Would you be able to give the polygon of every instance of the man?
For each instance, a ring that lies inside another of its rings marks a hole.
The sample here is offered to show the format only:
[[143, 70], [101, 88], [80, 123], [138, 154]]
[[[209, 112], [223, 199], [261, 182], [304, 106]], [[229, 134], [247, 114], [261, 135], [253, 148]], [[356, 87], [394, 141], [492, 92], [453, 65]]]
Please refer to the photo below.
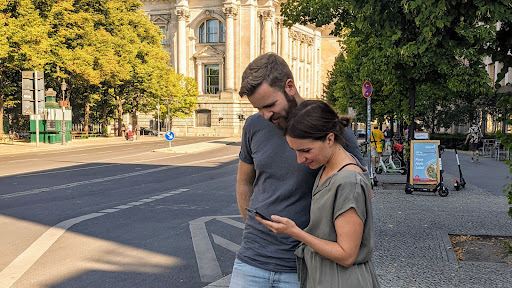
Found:
[[465, 144], [467, 144], [469, 139], [469, 147], [471, 159], [471, 162], [474, 162], [474, 156], [476, 150], [476, 161], [480, 160], [479, 159], [479, 154], [477, 150], [478, 143], [479, 143], [482, 137], [481, 131], [479, 126], [477, 125], [476, 121], [473, 121], [472, 124], [467, 133], [467, 138], [466, 136]]
[[378, 124], [373, 124], [373, 129], [371, 133], [370, 139], [371, 143], [371, 156], [372, 166], [374, 169], [379, 162], [380, 162], [380, 158], [383, 150], [382, 141], [383, 140], [385, 139], [383, 133], [378, 128]]
[[[296, 153], [288, 146], [282, 130], [287, 124], [288, 115], [304, 100], [298, 93], [290, 69], [284, 59], [273, 53], [268, 53], [259, 56], [249, 64], [243, 74], [241, 87], [239, 93], [241, 97], [246, 96], [259, 113], [248, 117], [244, 126], [237, 178], [237, 196], [238, 206], [245, 222], [242, 244], [234, 264], [230, 288], [245, 287], [299, 287], [294, 251], [299, 242], [289, 236], [277, 235], [258, 222], [253, 215], [248, 216], [245, 208], [249, 207], [268, 217], [274, 213], [292, 219], [302, 229], [308, 226], [312, 189], [318, 170], [312, 170], [306, 165], [297, 163]], [[347, 128], [344, 133], [345, 138], [349, 144], [347, 148], [349, 152], [356, 156], [360, 162], [364, 163], [357, 145], [357, 141], [351, 129]]]

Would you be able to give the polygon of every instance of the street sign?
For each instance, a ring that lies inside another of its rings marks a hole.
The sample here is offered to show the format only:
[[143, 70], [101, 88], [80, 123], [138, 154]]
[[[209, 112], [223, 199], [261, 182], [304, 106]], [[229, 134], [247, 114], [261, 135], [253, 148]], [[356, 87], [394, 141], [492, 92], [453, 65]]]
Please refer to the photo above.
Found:
[[373, 89], [371, 83], [368, 81], [367, 81], [363, 84], [362, 91], [363, 95], [365, 98], [369, 98], [371, 95], [373, 91]]
[[167, 141], [168, 139], [169, 146], [168, 150], [171, 151], [172, 146], [171, 145], [172, 141], [175, 137], [175, 135], [172, 131], [168, 131], [165, 133], [165, 137]]
[[167, 131], [165, 134], [165, 136], [166, 140], [171, 141], [175, 138], [175, 134], [171, 131]]
[[22, 71], [22, 115], [43, 114], [45, 105], [44, 80], [44, 72], [32, 71]]

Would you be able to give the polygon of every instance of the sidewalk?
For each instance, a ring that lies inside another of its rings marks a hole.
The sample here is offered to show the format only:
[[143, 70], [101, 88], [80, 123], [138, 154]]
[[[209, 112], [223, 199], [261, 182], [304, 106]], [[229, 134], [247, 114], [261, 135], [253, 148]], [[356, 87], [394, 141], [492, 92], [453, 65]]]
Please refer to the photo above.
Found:
[[[405, 194], [403, 185], [382, 185], [382, 183], [405, 183], [405, 175], [380, 175], [379, 177], [380, 184], [375, 193], [373, 204], [376, 233], [375, 249], [373, 258], [381, 286], [390, 288], [431, 287], [512, 287], [512, 264], [462, 261], [458, 262], [455, 255], [448, 234], [512, 236], [512, 218], [507, 215], [508, 209], [506, 196], [496, 196], [471, 184], [456, 192], [451, 185], [448, 197], [441, 197], [435, 193], [414, 192], [410, 195]], [[229, 287], [230, 275], [204, 287]], [[454, 175], [444, 174], [446, 183], [453, 183]]]
[[[51, 144], [40, 142], [38, 148], [35, 143], [31, 143], [20, 141], [16, 141], [12, 144], [8, 143], [0, 143], [0, 155], [17, 154], [21, 153], [46, 151], [51, 150], [70, 149], [78, 147], [98, 145], [106, 145], [114, 143], [124, 143], [128, 141], [123, 137], [94, 137], [96, 138], [82, 139], [75, 139], [70, 142], [67, 142], [65, 146], [60, 143]], [[162, 137], [147, 136], [143, 136], [133, 142], [148, 141], [162, 141]]]

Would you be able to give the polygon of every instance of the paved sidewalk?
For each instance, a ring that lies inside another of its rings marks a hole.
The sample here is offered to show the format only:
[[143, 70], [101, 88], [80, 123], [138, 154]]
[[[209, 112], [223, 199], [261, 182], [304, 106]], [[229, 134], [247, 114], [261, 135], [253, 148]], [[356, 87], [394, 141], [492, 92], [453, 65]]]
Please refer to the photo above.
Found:
[[[38, 148], [35, 143], [31, 143], [20, 141], [16, 141], [12, 144], [8, 143], [0, 143], [0, 155], [15, 154], [33, 152], [38, 152], [51, 150], [70, 149], [78, 147], [98, 145], [103, 145], [117, 143], [125, 143], [128, 141], [123, 137], [94, 137], [96, 138], [82, 139], [75, 139], [63, 145], [60, 143], [51, 144], [40, 142]], [[143, 142], [154, 141], [162, 141], [162, 137], [147, 136], [143, 136], [133, 142], [138, 142], [145, 141]]]
[[[414, 192], [410, 195], [405, 194], [403, 185], [389, 185], [376, 189], [373, 204], [376, 232], [375, 253], [373, 257], [381, 286], [393, 288], [430, 287], [512, 287], [512, 264], [457, 261], [448, 234], [512, 236], [512, 219], [507, 215], [508, 207], [506, 196], [496, 196], [469, 183], [464, 189], [456, 191], [449, 185], [449, 196], [441, 197], [434, 193]], [[379, 175], [379, 183], [405, 183], [405, 176], [397, 175]], [[205, 286], [209, 288], [218, 287], [229, 287], [230, 274], [218, 281]], [[453, 183], [453, 175], [444, 174], [446, 183]]]
[[[40, 146], [36, 148], [36, 143], [30, 143], [18, 141], [13, 144], [8, 144], [0, 143], [0, 155], [5, 155], [54, 150], [71, 149], [79, 147], [90, 146], [128, 143], [152, 142], [166, 142], [165, 137], [145, 136], [141, 136], [139, 139], [129, 142], [123, 137], [101, 137], [85, 139], [76, 139], [64, 145], [60, 143], [52, 144], [44, 143], [40, 142]], [[155, 152], [174, 153], [189, 153], [202, 151], [217, 148], [224, 145], [235, 142], [240, 142], [240, 137], [235, 137], [221, 138], [214, 140], [204, 142], [205, 137], [184, 137], [181, 138], [192, 139], [192, 144], [184, 145], [184, 144], [173, 146], [171, 152], [166, 148], [154, 150]]]

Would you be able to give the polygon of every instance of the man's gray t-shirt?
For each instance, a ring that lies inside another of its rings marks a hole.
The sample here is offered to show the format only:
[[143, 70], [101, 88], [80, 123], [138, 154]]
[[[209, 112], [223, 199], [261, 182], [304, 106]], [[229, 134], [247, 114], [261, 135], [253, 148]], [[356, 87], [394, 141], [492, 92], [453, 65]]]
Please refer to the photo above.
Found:
[[[241, 149], [239, 157], [242, 162], [253, 165], [256, 172], [253, 194], [250, 201], [250, 208], [254, 209], [266, 216], [277, 215], [292, 219], [303, 230], [309, 223], [311, 199], [313, 185], [319, 169], [310, 169], [306, 164], [298, 164], [296, 152], [290, 148], [282, 131], [258, 113], [247, 118], [243, 131]], [[296, 260], [294, 251], [300, 242], [288, 236], [277, 235], [254, 219], [252, 215], [248, 214], [243, 235], [243, 239], [241, 247], [237, 254], [237, 258], [244, 263], [269, 271], [280, 272], [296, 272]], [[348, 143], [347, 151], [362, 160], [355, 137], [351, 129], [347, 127], [344, 132], [345, 139]]]
[[[277, 215], [292, 219], [303, 230], [309, 223], [309, 218], [312, 189], [318, 170], [313, 170], [304, 164], [298, 164], [295, 151], [290, 148], [281, 130], [258, 114], [254, 114], [247, 119], [243, 130], [241, 151], [239, 156], [241, 161], [255, 166], [256, 174], [253, 194], [250, 201], [250, 207], [266, 216]], [[248, 214], [243, 235], [243, 239], [241, 247], [237, 254], [238, 260], [253, 266], [270, 271], [281, 272], [296, 272], [296, 263], [294, 251], [300, 242], [286, 235], [277, 235], [255, 220], [254, 216]]]

